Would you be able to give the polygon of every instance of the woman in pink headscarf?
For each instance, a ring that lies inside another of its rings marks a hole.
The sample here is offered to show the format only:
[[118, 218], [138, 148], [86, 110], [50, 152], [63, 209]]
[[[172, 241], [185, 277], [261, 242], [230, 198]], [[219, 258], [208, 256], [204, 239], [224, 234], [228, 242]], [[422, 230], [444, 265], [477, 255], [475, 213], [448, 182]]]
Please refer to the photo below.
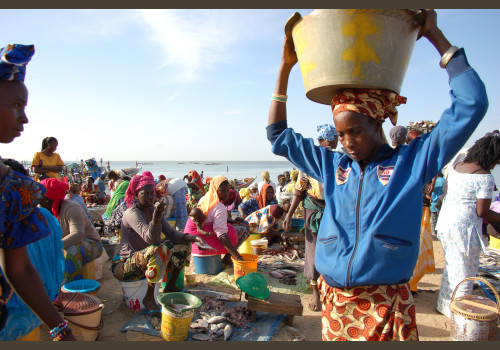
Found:
[[[180, 291], [175, 285], [177, 278], [190, 254], [191, 242], [205, 243], [202, 238], [179, 232], [170, 226], [163, 214], [166, 208], [166, 204], [163, 200], [157, 201], [156, 188], [153, 175], [148, 170], [140, 175], [135, 175], [130, 182], [125, 195], [125, 201], [128, 208], [123, 215], [121, 227], [121, 238], [117, 253], [113, 260], [112, 267], [112, 273], [118, 280], [127, 282], [140, 280], [146, 277], [148, 281], [148, 289], [142, 303], [149, 310], [158, 309], [154, 297], [154, 288], [155, 284], [166, 279], [168, 272], [172, 273], [163, 292], [171, 292]], [[160, 238], [163, 232], [165, 238]]]
[[52, 212], [59, 222], [62, 230], [62, 239], [65, 256], [65, 267], [63, 284], [75, 280], [83, 279], [82, 269], [84, 265], [100, 257], [102, 253], [103, 249], [99, 234], [88, 219], [82, 207], [77, 203], [69, 200], [65, 200], [66, 192], [69, 188], [68, 184], [61, 180], [53, 178], [49, 178], [41, 181], [41, 183], [47, 190], [39, 205]]

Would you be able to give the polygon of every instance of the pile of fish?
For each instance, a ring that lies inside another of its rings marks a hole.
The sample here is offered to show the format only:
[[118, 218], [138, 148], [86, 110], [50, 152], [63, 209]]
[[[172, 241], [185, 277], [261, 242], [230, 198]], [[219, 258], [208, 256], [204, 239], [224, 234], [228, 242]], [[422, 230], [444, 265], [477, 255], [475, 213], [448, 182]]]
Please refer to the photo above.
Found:
[[289, 264], [282, 262], [277, 262], [271, 265], [271, 270], [270, 275], [275, 278], [279, 279], [280, 283], [291, 285], [297, 285], [296, 276], [298, 271], [300, 267], [295, 265]]
[[305, 254], [299, 249], [297, 245], [293, 245], [288, 239], [284, 239], [281, 244], [281, 249], [277, 250], [270, 248], [267, 249], [262, 252], [262, 255], [267, 255], [276, 256], [291, 261], [305, 257]]
[[224, 305], [225, 303], [217, 300], [210, 296], [206, 296], [202, 298], [203, 303], [198, 314], [198, 317], [191, 323], [190, 327], [194, 333], [192, 336], [193, 339], [201, 341], [207, 341], [228, 340], [231, 336], [235, 327], [242, 328], [247, 328], [251, 318], [251, 312], [244, 307], [236, 306], [229, 309]]

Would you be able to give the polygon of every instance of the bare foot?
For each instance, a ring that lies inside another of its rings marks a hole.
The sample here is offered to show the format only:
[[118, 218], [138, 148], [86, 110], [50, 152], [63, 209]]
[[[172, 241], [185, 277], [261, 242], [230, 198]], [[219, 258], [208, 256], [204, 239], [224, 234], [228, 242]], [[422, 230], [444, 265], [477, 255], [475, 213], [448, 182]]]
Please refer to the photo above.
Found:
[[320, 300], [319, 295], [314, 296], [314, 294], [312, 298], [312, 299], [308, 305], [309, 309], [312, 311], [320, 311], [321, 309], [321, 304]]
[[320, 311], [321, 309], [321, 304], [319, 292], [317, 285], [313, 285], [313, 294], [311, 300], [308, 305], [309, 309], [312, 311]]

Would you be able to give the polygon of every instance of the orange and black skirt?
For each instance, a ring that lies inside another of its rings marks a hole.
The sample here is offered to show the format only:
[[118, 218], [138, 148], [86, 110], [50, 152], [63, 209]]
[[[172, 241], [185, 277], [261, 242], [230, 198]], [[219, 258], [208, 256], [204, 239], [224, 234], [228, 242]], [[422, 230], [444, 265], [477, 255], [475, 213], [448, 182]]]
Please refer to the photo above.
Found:
[[380, 285], [360, 286], [352, 288], [337, 288], [329, 286], [321, 276], [318, 281], [318, 287], [321, 293], [322, 305], [322, 340], [327, 341], [338, 341], [359, 340], [382, 341], [397, 340], [401, 341], [412, 340], [418, 340], [418, 333], [415, 314], [415, 308], [412, 295], [407, 284], [393, 285]]

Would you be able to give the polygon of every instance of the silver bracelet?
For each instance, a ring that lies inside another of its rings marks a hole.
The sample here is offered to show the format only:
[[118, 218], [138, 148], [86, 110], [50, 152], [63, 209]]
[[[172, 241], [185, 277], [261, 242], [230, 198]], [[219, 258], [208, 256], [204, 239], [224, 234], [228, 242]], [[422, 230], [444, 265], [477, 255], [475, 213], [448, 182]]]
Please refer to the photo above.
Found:
[[442, 56], [441, 60], [440, 60], [439, 64], [441, 68], [445, 69], [450, 60], [453, 56], [459, 49], [457, 46], [451, 46]]

